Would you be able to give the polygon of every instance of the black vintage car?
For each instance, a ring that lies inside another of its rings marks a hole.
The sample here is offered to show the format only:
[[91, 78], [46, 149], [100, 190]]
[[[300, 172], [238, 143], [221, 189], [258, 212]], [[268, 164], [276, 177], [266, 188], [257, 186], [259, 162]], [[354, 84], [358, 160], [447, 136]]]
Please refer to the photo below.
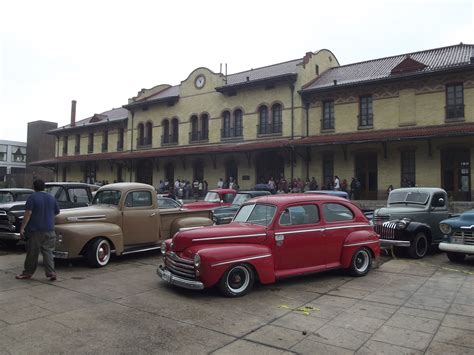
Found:
[[242, 204], [248, 200], [254, 197], [268, 195], [272, 194], [268, 191], [239, 191], [234, 198], [231, 206], [221, 207], [215, 208], [213, 211], [213, 220], [215, 224], [227, 224], [231, 222], [234, 216]]
[[[0, 201], [9, 201], [6, 203], [0, 203], [0, 244], [15, 245], [20, 239], [20, 229], [23, 218], [26, 201], [29, 195], [31, 195], [34, 191], [30, 189], [0, 189]], [[64, 209], [80, 207], [86, 207], [92, 200], [92, 192], [97, 187], [84, 183], [54, 182], [50, 182], [46, 184], [45, 191], [54, 196], [58, 202], [59, 209]]]

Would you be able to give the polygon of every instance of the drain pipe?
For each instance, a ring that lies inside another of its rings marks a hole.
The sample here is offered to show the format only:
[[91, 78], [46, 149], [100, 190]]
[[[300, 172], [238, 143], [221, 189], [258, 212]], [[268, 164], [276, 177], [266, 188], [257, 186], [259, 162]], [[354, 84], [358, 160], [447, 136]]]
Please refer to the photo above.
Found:
[[[131, 152], [133, 152], [133, 142], [134, 134], [133, 136], [134, 130], [134, 112], [135, 111], [131, 110], [131, 132], [130, 151]], [[129, 182], [132, 182], [132, 176], [133, 164], [133, 160], [130, 160], [129, 175]]]
[[308, 138], [309, 134], [309, 106], [310, 106], [309, 102], [306, 102], [305, 105], [306, 122], [306, 135]]

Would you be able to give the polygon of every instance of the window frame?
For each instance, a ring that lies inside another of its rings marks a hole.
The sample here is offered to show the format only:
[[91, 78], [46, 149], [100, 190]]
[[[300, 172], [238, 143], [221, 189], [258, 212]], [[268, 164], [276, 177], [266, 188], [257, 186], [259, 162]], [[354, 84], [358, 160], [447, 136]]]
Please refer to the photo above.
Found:
[[329, 100], [324, 100], [322, 103], [322, 112], [321, 129], [324, 130], [334, 130], [335, 126], [335, 113], [334, 100], [332, 99], [327, 99]]
[[359, 96], [359, 121], [359, 128], [372, 128], [373, 126], [373, 98], [371, 94], [367, 94], [369, 95], [363, 95]]
[[[464, 90], [463, 82], [456, 82], [454, 83], [450, 83], [445, 85], [445, 98], [446, 102], [445, 111], [445, 121], [460, 120], [464, 120], [465, 117]], [[454, 91], [451, 98], [450, 95], [450, 91], [451, 87]], [[460, 98], [457, 97], [458, 94], [460, 94]], [[455, 101], [451, 104], [450, 101]], [[460, 102], [457, 101], [460, 100]]]

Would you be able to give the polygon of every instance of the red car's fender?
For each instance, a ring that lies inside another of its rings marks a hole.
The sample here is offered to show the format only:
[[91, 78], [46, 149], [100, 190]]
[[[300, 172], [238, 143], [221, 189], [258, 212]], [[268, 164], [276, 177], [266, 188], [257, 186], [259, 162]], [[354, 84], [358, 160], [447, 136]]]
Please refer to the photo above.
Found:
[[211, 287], [219, 282], [226, 270], [233, 265], [244, 263], [252, 265], [260, 282], [263, 283], [271, 283], [275, 281], [274, 264], [273, 255], [271, 250], [268, 246], [256, 244], [233, 244], [216, 244], [202, 245], [189, 248], [186, 250], [186, 254], [191, 255], [198, 253], [201, 259], [201, 265], [199, 268], [199, 278], [206, 288]]
[[380, 241], [376, 233], [372, 230], [360, 230], [352, 232], [348, 235], [344, 242], [343, 247], [341, 258], [341, 264], [343, 268], [349, 268], [351, 263], [352, 258], [355, 252], [360, 248], [365, 247], [371, 250], [374, 258], [378, 258], [380, 255]]

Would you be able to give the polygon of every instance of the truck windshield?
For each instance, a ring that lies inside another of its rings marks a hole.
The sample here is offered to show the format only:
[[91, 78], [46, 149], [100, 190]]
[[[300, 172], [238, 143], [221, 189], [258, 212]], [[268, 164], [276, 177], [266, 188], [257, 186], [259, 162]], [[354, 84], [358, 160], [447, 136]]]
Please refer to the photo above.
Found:
[[111, 190], [103, 190], [97, 192], [92, 202], [93, 205], [103, 204], [112, 205], [118, 205], [120, 200], [121, 195], [121, 191]]
[[0, 192], [0, 203], [5, 203], [12, 202], [14, 201], [14, 197], [12, 193], [10, 192]]
[[388, 200], [388, 205], [395, 204], [401, 204], [399, 203], [408, 204], [419, 204], [423, 205], [426, 204], [429, 198], [429, 193], [420, 191], [397, 191], [395, 190], [390, 193]]
[[214, 192], [208, 192], [205, 197], [204, 200], [206, 202], [220, 202], [220, 197], [218, 193]]
[[238, 212], [234, 219], [234, 222], [241, 222], [257, 224], [268, 226], [271, 222], [274, 216], [276, 211], [276, 207], [272, 205], [262, 204], [250, 204], [242, 207]]
[[236, 205], [240, 206], [241, 205], [245, 202], [251, 198], [250, 194], [248, 194], [238, 193], [235, 197], [233, 201], [232, 200], [232, 205]]

